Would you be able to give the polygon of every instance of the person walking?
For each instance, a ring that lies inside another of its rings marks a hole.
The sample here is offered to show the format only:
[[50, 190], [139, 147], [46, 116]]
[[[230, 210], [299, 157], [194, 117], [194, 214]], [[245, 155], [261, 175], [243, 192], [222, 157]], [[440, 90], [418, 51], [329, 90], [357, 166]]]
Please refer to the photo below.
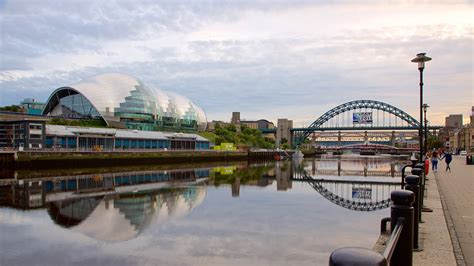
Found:
[[443, 156], [441, 159], [441, 160], [445, 159], [446, 165], [446, 171], [451, 171], [450, 164], [452, 160], [452, 153], [451, 155], [450, 151], [447, 151]]
[[438, 163], [439, 155], [438, 151], [434, 150], [432, 153], [431, 157], [432, 169], [435, 172], [437, 172], [437, 167]]

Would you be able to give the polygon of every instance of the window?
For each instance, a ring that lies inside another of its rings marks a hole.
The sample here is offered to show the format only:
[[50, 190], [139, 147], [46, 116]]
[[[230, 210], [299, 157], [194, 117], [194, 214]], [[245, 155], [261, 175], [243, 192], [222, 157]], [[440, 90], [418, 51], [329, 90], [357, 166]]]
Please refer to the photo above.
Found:
[[[41, 130], [42, 129], [42, 125], [40, 124], [30, 124], [29, 127], [31, 129]], [[22, 124], [20, 127], [20, 129], [22, 125], [23, 126]]]
[[42, 135], [40, 134], [30, 134], [30, 139], [41, 139], [42, 137]]

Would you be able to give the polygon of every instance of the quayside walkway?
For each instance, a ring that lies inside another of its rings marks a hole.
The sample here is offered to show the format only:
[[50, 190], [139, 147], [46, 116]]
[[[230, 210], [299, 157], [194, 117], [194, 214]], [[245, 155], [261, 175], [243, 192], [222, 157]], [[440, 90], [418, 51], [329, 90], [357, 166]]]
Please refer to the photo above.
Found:
[[474, 265], [474, 218], [473, 214], [474, 208], [474, 165], [466, 165], [464, 156], [454, 156], [451, 166], [452, 172], [445, 172], [445, 164], [443, 160], [439, 164], [440, 169], [436, 172], [430, 171], [427, 182], [427, 194], [424, 202], [425, 206], [434, 210], [430, 213], [424, 212], [422, 216], [423, 223], [420, 224], [420, 241], [423, 251], [414, 253], [414, 265]]

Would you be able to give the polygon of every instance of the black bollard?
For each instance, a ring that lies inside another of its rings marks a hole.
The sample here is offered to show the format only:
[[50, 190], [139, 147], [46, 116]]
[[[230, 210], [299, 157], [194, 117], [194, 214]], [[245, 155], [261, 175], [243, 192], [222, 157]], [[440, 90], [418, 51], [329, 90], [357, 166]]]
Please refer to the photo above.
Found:
[[414, 175], [416, 175], [420, 177], [420, 181], [421, 179], [421, 177], [423, 173], [423, 170], [419, 168], [415, 168], [411, 170], [411, 173]]
[[421, 218], [421, 212], [423, 209], [424, 204], [423, 204], [425, 197], [425, 181], [423, 177], [425, 171], [418, 165], [419, 166], [415, 166], [415, 168], [411, 169], [411, 173], [412, 175], [416, 175], [420, 177], [419, 185], [420, 187], [420, 199], [419, 201], [420, 205], [420, 209], [418, 213], [418, 222], [422, 223]]
[[[419, 188], [420, 177], [416, 175], [409, 175], [405, 177], [406, 185], [405, 189], [411, 191], [415, 194], [415, 201], [413, 205], [414, 209], [414, 220], [413, 229], [414, 227], [413, 234], [414, 232], [413, 241], [413, 248], [418, 251], [422, 250], [419, 245], [419, 216], [421, 212], [420, 197], [420, 186]], [[418, 169], [413, 169], [416, 170], [420, 170]]]
[[388, 265], [385, 257], [381, 254], [373, 250], [368, 249], [364, 248], [354, 247], [348, 247], [346, 248], [341, 248], [333, 251], [330, 256], [329, 265], [332, 266], [346, 266], [350, 265], [357, 266], [384, 266]]
[[402, 230], [394, 251], [390, 261], [390, 265], [395, 266], [409, 266], [413, 265], [413, 233], [414, 211], [412, 205], [415, 199], [415, 195], [412, 191], [404, 190], [391, 191], [392, 208], [391, 206], [391, 232], [394, 232], [395, 227], [400, 218], [404, 219], [405, 223]]

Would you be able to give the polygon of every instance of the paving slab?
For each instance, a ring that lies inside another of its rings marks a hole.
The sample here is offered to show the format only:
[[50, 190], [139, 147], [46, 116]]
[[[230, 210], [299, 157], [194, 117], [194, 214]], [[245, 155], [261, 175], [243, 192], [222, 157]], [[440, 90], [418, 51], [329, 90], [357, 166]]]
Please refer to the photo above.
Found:
[[[465, 156], [454, 156], [451, 165], [451, 171], [446, 172], [444, 169], [445, 165], [444, 160], [439, 164], [440, 168], [438, 172], [433, 173], [436, 179], [442, 199], [449, 228], [452, 241], [456, 255], [457, 261], [459, 265], [470, 265], [474, 266], [474, 165], [466, 165]], [[455, 247], [459, 245], [459, 250]]]
[[434, 212], [423, 212], [422, 217], [423, 223], [419, 223], [419, 242], [424, 251], [414, 252], [414, 265], [420, 266], [427, 265], [440, 265], [453, 266], [457, 265], [457, 262], [444, 210], [442, 202], [442, 197], [439, 192], [437, 182], [434, 173], [430, 173], [426, 182], [426, 188], [424, 202], [424, 206], [431, 208]]

